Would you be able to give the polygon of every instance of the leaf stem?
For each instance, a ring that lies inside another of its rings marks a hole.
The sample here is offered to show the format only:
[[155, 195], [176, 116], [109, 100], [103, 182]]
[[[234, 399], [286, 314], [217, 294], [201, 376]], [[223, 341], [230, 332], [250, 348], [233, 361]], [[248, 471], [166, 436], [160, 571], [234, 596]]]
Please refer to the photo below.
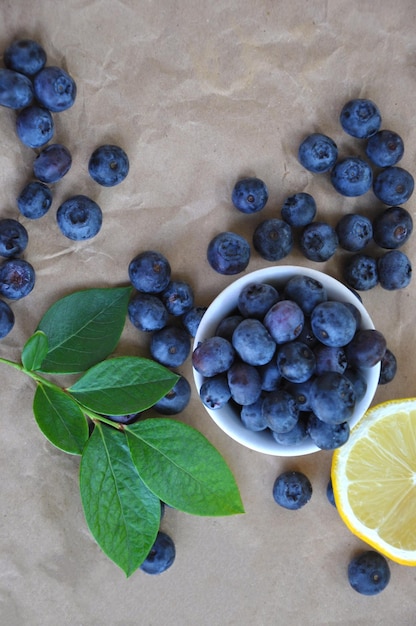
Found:
[[34, 380], [38, 383], [42, 383], [42, 384], [54, 389], [58, 388], [61, 389], [61, 387], [43, 377], [36, 372], [31, 370], [26, 369], [22, 364], [11, 360], [0, 357], [0, 364], [4, 364], [12, 367], [25, 374]]

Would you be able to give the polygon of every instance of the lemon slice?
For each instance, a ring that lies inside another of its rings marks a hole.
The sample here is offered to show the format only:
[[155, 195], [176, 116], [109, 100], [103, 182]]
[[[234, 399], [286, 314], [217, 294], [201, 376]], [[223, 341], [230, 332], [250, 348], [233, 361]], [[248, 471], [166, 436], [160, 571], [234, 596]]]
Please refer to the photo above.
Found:
[[331, 475], [336, 506], [341, 517], [349, 529], [369, 545], [394, 561], [406, 565], [416, 565], [416, 398], [409, 398], [384, 402], [368, 410], [364, 416], [352, 430], [348, 441], [334, 452], [333, 457]]

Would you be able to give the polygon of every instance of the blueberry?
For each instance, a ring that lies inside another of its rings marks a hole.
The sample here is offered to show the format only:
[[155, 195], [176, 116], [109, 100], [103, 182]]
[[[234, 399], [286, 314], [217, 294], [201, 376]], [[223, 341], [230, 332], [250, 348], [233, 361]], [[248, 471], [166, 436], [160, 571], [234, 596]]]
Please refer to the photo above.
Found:
[[165, 366], [173, 368], [178, 367], [184, 363], [190, 352], [190, 339], [188, 333], [182, 328], [170, 325], [166, 325], [165, 327], [159, 330], [155, 331], [152, 335], [150, 343], [150, 352], [153, 359]]
[[375, 287], [379, 281], [379, 277], [377, 265], [377, 260], [373, 257], [367, 254], [357, 253], [347, 258], [343, 270], [343, 277], [348, 286], [356, 290], [366, 291]]
[[352, 156], [344, 158], [336, 163], [331, 171], [331, 181], [333, 186], [336, 191], [344, 196], [351, 197], [356, 197], [364, 194], [371, 188], [373, 180], [373, 176], [371, 168], [368, 163], [361, 158]]
[[357, 329], [356, 324], [356, 320], [350, 309], [342, 302], [338, 301], [328, 300], [317, 305], [313, 310], [311, 316], [311, 326], [315, 335], [320, 342], [327, 346], [338, 347], [342, 347], [346, 345], [352, 340]]
[[202, 376], [209, 377], [228, 371], [234, 360], [235, 356], [235, 351], [229, 340], [219, 336], [213, 336], [202, 341], [194, 350], [192, 356], [192, 364], [196, 371], [200, 373]]
[[283, 433], [272, 431], [273, 438], [278, 444], [286, 446], [294, 446], [298, 445], [310, 437], [307, 431], [307, 423], [304, 417], [300, 416], [294, 427], [289, 431]]
[[251, 404], [243, 406], [240, 412], [240, 417], [241, 421], [245, 427], [249, 430], [253, 432], [259, 432], [265, 430], [267, 427], [267, 423], [263, 414], [262, 408], [263, 400], [261, 396], [257, 401]]
[[187, 379], [182, 374], [171, 390], [162, 398], [154, 404], [153, 408], [159, 413], [163, 415], [176, 415], [182, 412], [186, 408], [189, 403], [191, 395], [191, 388]]
[[31, 80], [26, 76], [13, 70], [4, 68], [0, 68], [0, 106], [2, 106], [16, 110], [24, 108], [28, 106], [32, 103], [34, 96], [33, 86]]
[[403, 207], [395, 206], [384, 209], [373, 221], [373, 235], [375, 243], [384, 249], [395, 249], [403, 245], [409, 238], [413, 229], [413, 220], [411, 214]]
[[17, 205], [20, 212], [23, 216], [29, 219], [38, 219], [45, 215], [49, 210], [52, 204], [53, 199], [51, 190], [45, 183], [38, 181], [29, 182], [22, 190], [17, 198]]
[[232, 202], [235, 208], [241, 212], [247, 214], [257, 213], [263, 209], [267, 202], [268, 198], [268, 190], [266, 184], [261, 179], [254, 177], [248, 177], [237, 181], [232, 192]]
[[206, 379], [202, 384], [199, 391], [199, 396], [204, 405], [213, 410], [221, 409], [226, 404], [227, 404], [231, 397], [231, 393], [228, 385], [227, 376], [224, 374], [219, 374]]
[[238, 324], [244, 319], [242, 315], [237, 314], [233, 314], [226, 317], [221, 320], [216, 329], [215, 333], [217, 336], [225, 338], [231, 342], [233, 333]]
[[86, 240], [92, 238], [100, 231], [102, 224], [102, 211], [98, 204], [85, 195], [79, 194], [68, 199], [61, 204], [57, 211], [56, 217], [58, 225], [63, 235], [68, 238], [75, 241]]
[[298, 471], [285, 471], [276, 478], [273, 487], [273, 497], [276, 503], [287, 509], [294, 510], [299, 509], [310, 501], [312, 494], [312, 486], [306, 475]]
[[374, 134], [368, 139], [366, 147], [366, 154], [373, 164], [379, 167], [387, 167], [395, 165], [400, 161], [404, 153], [404, 144], [402, 138], [395, 132], [388, 130], [380, 130]]
[[273, 431], [283, 433], [290, 431], [295, 427], [299, 417], [299, 408], [294, 397], [289, 392], [281, 388], [265, 394], [262, 405], [262, 411], [268, 427]]
[[18, 300], [28, 295], [33, 290], [35, 282], [35, 272], [33, 266], [23, 259], [7, 259], [0, 267], [0, 295], [11, 300]]
[[182, 318], [182, 322], [184, 327], [190, 335], [191, 337], [195, 337], [200, 323], [204, 314], [208, 308], [204, 306], [194, 306], [189, 310], [183, 314]]
[[161, 300], [156, 295], [138, 292], [135, 292], [130, 299], [128, 306], [128, 316], [132, 324], [141, 331], [147, 332], [151, 332], [165, 327], [168, 321], [169, 316], [165, 306]]
[[117, 423], [125, 425], [129, 425], [135, 423], [140, 419], [141, 415], [141, 413], [133, 413], [135, 414], [117, 415], [118, 416], [113, 415], [105, 416], [107, 417], [113, 421]]
[[298, 383], [307, 381], [315, 373], [316, 362], [314, 352], [305, 344], [297, 340], [281, 345], [277, 355], [277, 364], [283, 378], [291, 382]]
[[0, 219], [0, 256], [7, 258], [18, 256], [26, 249], [28, 242], [28, 233], [25, 227], [16, 220], [11, 218]]
[[347, 358], [350, 366], [355, 368], [372, 367], [381, 361], [386, 351], [386, 340], [383, 334], [379, 331], [375, 329], [359, 329], [353, 339], [346, 347]]
[[378, 384], [383, 385], [391, 382], [394, 378], [397, 372], [397, 360], [393, 352], [388, 348], [387, 348], [381, 360], [381, 366], [379, 379]]
[[315, 373], [318, 375], [328, 371], [335, 371], [340, 373], [344, 373], [347, 367], [348, 363], [345, 351], [342, 347], [336, 347], [328, 346], [320, 343], [314, 347], [314, 352], [316, 363]]
[[335, 163], [338, 157], [338, 150], [334, 141], [329, 137], [320, 133], [313, 133], [306, 137], [302, 142], [298, 151], [298, 158], [302, 166], [309, 171], [316, 173], [321, 173], [329, 171]]
[[13, 312], [9, 304], [2, 300], [0, 300], [0, 339], [3, 338], [10, 333], [14, 325], [15, 321], [15, 317]]
[[286, 283], [284, 289], [284, 297], [297, 303], [304, 313], [306, 315], [310, 315], [314, 307], [318, 304], [327, 300], [328, 298], [327, 291], [320, 281], [314, 278], [301, 274], [297, 274], [290, 278]]
[[348, 566], [348, 579], [352, 588], [359, 593], [369, 596], [376, 595], [385, 589], [390, 580], [390, 569], [387, 561], [385, 557], [379, 553], [372, 550], [368, 550], [354, 557], [350, 562]]
[[155, 541], [147, 557], [140, 566], [140, 570], [148, 574], [155, 575], [161, 574], [174, 564], [176, 552], [174, 543], [170, 536], [159, 530]]
[[403, 204], [411, 197], [414, 189], [414, 177], [406, 170], [397, 166], [391, 166], [382, 170], [375, 176], [373, 184], [373, 190], [376, 197], [386, 205], [395, 206]]
[[302, 330], [304, 322], [304, 314], [301, 308], [294, 302], [290, 300], [281, 300], [271, 307], [264, 318], [264, 324], [267, 329], [277, 344], [280, 344], [296, 339]]
[[129, 279], [133, 286], [139, 291], [146, 293], [161, 293], [168, 286], [171, 276], [171, 268], [169, 263], [165, 256], [156, 251], [149, 250], [140, 253], [131, 260], [128, 267]]
[[242, 406], [252, 404], [260, 398], [262, 390], [261, 387], [261, 378], [257, 368], [241, 361], [235, 360], [227, 372], [227, 379], [232, 399], [238, 404]]
[[46, 66], [38, 72], [34, 78], [34, 90], [36, 98], [41, 105], [53, 112], [58, 112], [66, 110], [72, 106], [76, 98], [77, 90], [75, 81], [64, 69], [54, 66]]
[[314, 379], [314, 377], [312, 377], [307, 380], [300, 383], [286, 382], [285, 388], [294, 398], [298, 407], [300, 412], [309, 412], [311, 409], [310, 399], [311, 389]]
[[356, 399], [353, 385], [349, 379], [343, 374], [336, 372], [328, 371], [314, 378], [310, 391], [310, 402], [312, 411], [320, 420], [331, 425], [341, 424], [350, 418], [354, 410]]
[[4, 62], [7, 68], [14, 70], [28, 76], [33, 76], [45, 66], [46, 60], [46, 53], [42, 46], [36, 41], [29, 39], [18, 39], [10, 44], [6, 49], [4, 53]]
[[180, 316], [184, 314], [192, 308], [194, 304], [194, 296], [192, 288], [188, 282], [177, 280], [171, 280], [161, 295], [161, 298], [169, 314], [173, 316]]
[[361, 369], [356, 368], [348, 366], [345, 370], [344, 375], [350, 380], [353, 385], [356, 399], [356, 403], [357, 402], [361, 401], [364, 397], [367, 390], [367, 382], [365, 377]]
[[346, 133], [356, 138], [366, 139], [375, 134], [380, 129], [381, 123], [381, 117], [380, 112], [375, 103], [368, 99], [360, 98], [349, 100], [343, 107], [340, 114], [340, 122], [343, 129]]
[[263, 391], [272, 391], [278, 388], [280, 382], [282, 378], [276, 359], [273, 359], [261, 367], [258, 368], [261, 378], [261, 385]]
[[317, 343], [317, 339], [313, 333], [310, 322], [310, 317], [305, 317], [305, 318], [302, 330], [300, 334], [298, 335], [298, 339], [307, 345], [312, 349]]
[[247, 285], [240, 291], [237, 302], [238, 311], [243, 315], [241, 316], [259, 319], [263, 319], [268, 310], [279, 300], [279, 293], [275, 287], [267, 283], [259, 283], [255, 282]]
[[281, 209], [281, 214], [284, 221], [293, 227], [302, 227], [312, 222], [315, 218], [317, 210], [315, 199], [308, 193], [304, 192], [300, 192], [286, 198]]
[[348, 213], [341, 217], [336, 225], [335, 229], [338, 237], [339, 245], [344, 249], [351, 252], [355, 252], [360, 251], [368, 245], [373, 236], [373, 226], [370, 220], [366, 217], [357, 213]]
[[377, 259], [377, 263], [380, 285], [387, 290], [395, 290], [404, 288], [408, 286], [411, 280], [412, 274], [412, 265], [407, 255], [399, 250], [390, 250]]
[[35, 105], [30, 105], [19, 112], [16, 118], [16, 134], [23, 144], [31, 148], [38, 148], [43, 146], [51, 140], [54, 134], [54, 122], [51, 114], [46, 108]]
[[95, 149], [89, 159], [88, 168], [89, 173], [93, 180], [99, 184], [106, 187], [110, 187], [120, 184], [126, 177], [129, 170], [129, 161], [126, 153], [121, 147], [109, 144], [105, 144]]
[[72, 157], [70, 152], [66, 147], [61, 144], [50, 144], [39, 153], [36, 157], [33, 164], [33, 171], [35, 178], [45, 183], [54, 183], [62, 179], [72, 166]]
[[253, 244], [255, 249], [260, 255], [264, 259], [268, 261], [275, 261], [280, 260], [287, 256], [292, 250], [294, 242], [291, 226], [286, 222], [277, 218], [272, 218], [264, 220], [258, 224], [253, 233]]
[[326, 495], [329, 502], [332, 506], [336, 507], [336, 505], [334, 495], [332, 480], [330, 479], [328, 480], [326, 491]]
[[326, 222], [314, 222], [304, 227], [299, 241], [300, 249], [304, 256], [311, 261], [320, 262], [324, 262], [334, 255], [338, 246], [338, 238], [334, 228]]
[[247, 268], [250, 258], [250, 246], [246, 239], [236, 233], [227, 231], [219, 234], [210, 241], [207, 251], [207, 258], [210, 265], [217, 272], [224, 275], [233, 275], [242, 272]]
[[321, 420], [313, 413], [311, 413], [308, 420], [307, 430], [310, 437], [314, 444], [321, 450], [333, 450], [340, 447], [348, 440], [350, 433], [350, 428], [348, 422], [346, 421], [339, 423], [329, 423]]
[[261, 321], [253, 318], [246, 318], [236, 328], [232, 336], [232, 345], [237, 353], [243, 361], [251, 365], [258, 366], [263, 365], [271, 361], [276, 350], [276, 343], [271, 336]]

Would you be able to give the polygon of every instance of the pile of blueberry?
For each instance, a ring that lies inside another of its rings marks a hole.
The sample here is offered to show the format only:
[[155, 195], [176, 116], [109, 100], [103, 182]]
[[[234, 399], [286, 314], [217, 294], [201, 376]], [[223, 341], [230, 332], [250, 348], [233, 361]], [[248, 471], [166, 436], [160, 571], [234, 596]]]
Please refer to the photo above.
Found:
[[[321, 133], [312, 133], [303, 140], [298, 151], [298, 160], [307, 170], [319, 174], [328, 173], [333, 187], [339, 194], [349, 197], [361, 196], [372, 188], [375, 197], [384, 205], [372, 219], [361, 213], [349, 213], [342, 216], [334, 227], [327, 222], [316, 219], [317, 207], [312, 195], [305, 192], [296, 193], [286, 198], [281, 208], [281, 217], [266, 218], [255, 227], [252, 240], [254, 249], [267, 261], [278, 261], [288, 256], [294, 246], [297, 235], [300, 250], [307, 259], [316, 262], [324, 262], [331, 258], [339, 247], [350, 253], [343, 268], [343, 276], [346, 283], [356, 290], [369, 290], [378, 284], [386, 290], [404, 289], [411, 281], [412, 267], [408, 256], [399, 248], [407, 242], [413, 230], [412, 215], [402, 205], [410, 199], [414, 189], [414, 179], [410, 173], [397, 165], [404, 153], [403, 139], [394, 131], [381, 129], [381, 115], [376, 105], [369, 99], [355, 99], [346, 103], [340, 114], [340, 122], [345, 132], [365, 143], [365, 158], [355, 155], [339, 159], [337, 144], [331, 138]], [[250, 260], [250, 244], [240, 235], [226, 230], [213, 238], [208, 245], [207, 257], [211, 267], [221, 274], [236, 274], [245, 270]], [[255, 214], [264, 208], [268, 200], [268, 190], [265, 182], [255, 176], [237, 180], [232, 192], [232, 205], [242, 213]], [[368, 246], [373, 245], [382, 254], [372, 251]]]
[[235, 311], [221, 320], [213, 336], [201, 341], [192, 353], [192, 365], [204, 378], [198, 394], [204, 405], [213, 410], [218, 410], [228, 404], [234, 407], [245, 427], [253, 431], [267, 431], [278, 444], [295, 446], [309, 438], [320, 449], [331, 450], [340, 446], [348, 439], [350, 430], [349, 422], [357, 401], [361, 400], [366, 392], [366, 383], [362, 369], [381, 363], [383, 370], [383, 382], [389, 382], [395, 373], [395, 359], [387, 347], [386, 340], [380, 331], [361, 328], [361, 317], [358, 308], [351, 304], [331, 299], [321, 282], [300, 272], [278, 287], [268, 283], [250, 283], [239, 292]]
[[[0, 105], [16, 111], [15, 127], [17, 136], [23, 145], [36, 151], [33, 163], [33, 178], [23, 188], [17, 198], [17, 208], [21, 216], [30, 220], [38, 219], [44, 216], [52, 206], [53, 198], [52, 186], [63, 178], [71, 168], [72, 158], [70, 150], [61, 143], [53, 142], [55, 131], [54, 115], [66, 110], [74, 104], [77, 92], [76, 82], [63, 68], [47, 64], [47, 56], [43, 47], [36, 41], [29, 39], [18, 39], [9, 45], [3, 56], [5, 68], [0, 68]], [[0, 295], [7, 299], [14, 300], [22, 298], [31, 292], [35, 283], [35, 272], [33, 266], [21, 256], [28, 244], [28, 231], [17, 219], [0, 219], [0, 256], [6, 259], [0, 267]], [[56, 218], [59, 229], [64, 236], [75, 241], [90, 239], [98, 233], [102, 224], [102, 210], [95, 201], [83, 194], [76, 194], [63, 202], [56, 211]], [[111, 187], [123, 181], [130, 169], [127, 154], [118, 146], [105, 144], [93, 150], [88, 165], [88, 171], [93, 180], [102, 186]], [[6, 336], [14, 326], [14, 315], [8, 302], [0, 301], [0, 338]]]

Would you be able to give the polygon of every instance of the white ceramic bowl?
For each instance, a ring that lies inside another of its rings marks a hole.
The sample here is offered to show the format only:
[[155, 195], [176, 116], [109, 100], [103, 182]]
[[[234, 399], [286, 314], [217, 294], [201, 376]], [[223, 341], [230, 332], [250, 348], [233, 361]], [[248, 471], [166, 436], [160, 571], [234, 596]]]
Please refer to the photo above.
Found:
[[[353, 303], [361, 313], [361, 329], [374, 329], [374, 325], [366, 309], [354, 294], [344, 285], [334, 278], [324, 273], [311, 269], [298, 266], [273, 266], [247, 274], [238, 279], [226, 288], [216, 297], [208, 308], [201, 321], [194, 342], [194, 348], [203, 340], [214, 335], [219, 322], [236, 310], [238, 295], [245, 286], [255, 282], [270, 283], [278, 288], [282, 286], [294, 275], [302, 274], [320, 281], [326, 289], [329, 297], [334, 300]], [[285, 446], [277, 443], [268, 431], [254, 432], [250, 431], [243, 425], [233, 405], [227, 405], [221, 409], [211, 410], [201, 403], [204, 408], [217, 425], [232, 439], [249, 448], [269, 455], [289, 457], [303, 455], [319, 451], [318, 447], [309, 439], [295, 446]], [[351, 427], [355, 425], [369, 407], [377, 389], [380, 372], [380, 363], [373, 367], [363, 369], [367, 384], [367, 389], [365, 395], [356, 405], [352, 416], [349, 421]], [[204, 378], [194, 369], [194, 380], [198, 394]]]

